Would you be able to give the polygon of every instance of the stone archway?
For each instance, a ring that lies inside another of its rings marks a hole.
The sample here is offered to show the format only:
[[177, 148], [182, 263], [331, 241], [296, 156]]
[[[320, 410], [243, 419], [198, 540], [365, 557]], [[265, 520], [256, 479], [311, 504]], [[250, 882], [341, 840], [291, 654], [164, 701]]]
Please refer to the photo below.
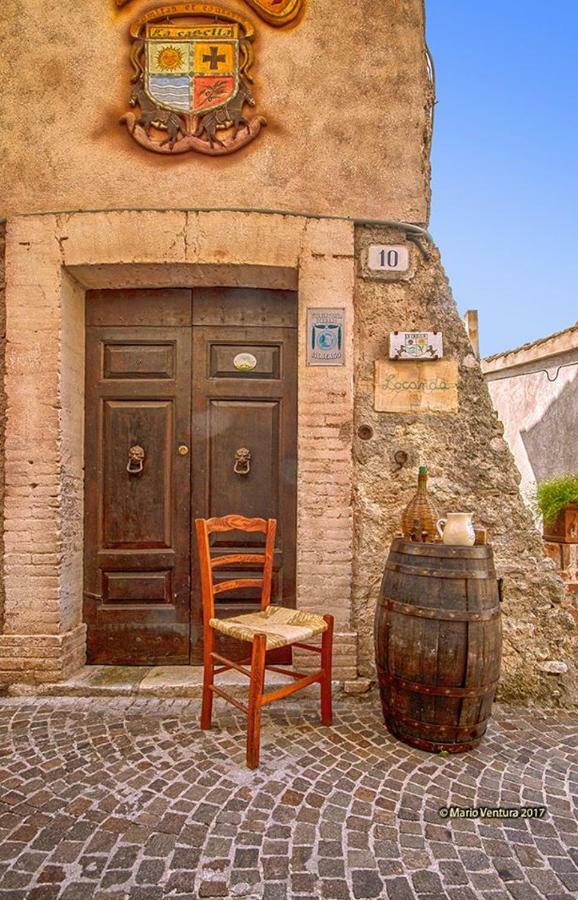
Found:
[[[6, 682], [47, 682], [62, 679], [83, 664], [85, 657], [85, 627], [82, 623], [84, 347], [84, 309], [86, 288], [216, 285], [297, 289], [299, 298], [298, 507], [297, 606], [336, 614], [336, 678], [356, 677], [356, 636], [350, 631], [352, 546], [353, 538], [351, 428], [353, 409], [353, 223], [346, 221], [260, 213], [161, 211], [107, 211], [20, 217], [9, 222], [7, 237], [7, 363], [6, 380], [5, 613], [0, 642], [0, 679]], [[347, 328], [346, 365], [340, 369], [306, 368], [304, 319], [308, 307], [339, 306], [345, 308]]]

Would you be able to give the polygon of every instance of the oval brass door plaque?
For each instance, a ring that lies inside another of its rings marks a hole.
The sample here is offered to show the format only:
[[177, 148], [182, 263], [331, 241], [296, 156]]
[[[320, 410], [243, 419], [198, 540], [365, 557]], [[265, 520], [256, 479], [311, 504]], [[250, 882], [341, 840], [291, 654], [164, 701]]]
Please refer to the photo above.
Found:
[[254, 369], [257, 365], [257, 358], [252, 354], [247, 352], [243, 352], [236, 355], [233, 360], [234, 367], [240, 371], [249, 371]]

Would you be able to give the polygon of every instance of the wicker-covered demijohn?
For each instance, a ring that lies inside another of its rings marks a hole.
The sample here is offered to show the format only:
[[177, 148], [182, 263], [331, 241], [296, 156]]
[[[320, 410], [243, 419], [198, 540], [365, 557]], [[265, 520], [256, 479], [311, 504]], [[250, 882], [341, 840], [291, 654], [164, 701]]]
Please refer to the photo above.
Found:
[[421, 465], [418, 476], [418, 488], [416, 493], [410, 501], [402, 516], [402, 530], [404, 539], [408, 541], [435, 542], [440, 540], [437, 528], [437, 522], [439, 518], [439, 512], [435, 504], [430, 497], [427, 490], [427, 467]]

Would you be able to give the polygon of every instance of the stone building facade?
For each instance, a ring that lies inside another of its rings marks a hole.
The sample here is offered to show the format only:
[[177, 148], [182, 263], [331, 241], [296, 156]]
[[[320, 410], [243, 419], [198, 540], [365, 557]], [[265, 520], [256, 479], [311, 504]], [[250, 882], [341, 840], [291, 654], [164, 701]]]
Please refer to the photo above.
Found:
[[515, 349], [488, 357], [481, 364], [493, 403], [504, 424], [504, 435], [512, 451], [521, 476], [521, 490], [530, 502], [534, 496], [537, 484], [551, 477], [569, 472], [578, 472], [578, 448], [573, 437], [578, 419], [578, 324]]
[[[535, 501], [537, 484], [558, 475], [578, 472], [578, 448], [574, 437], [578, 423], [578, 324], [515, 349], [491, 356], [481, 362], [492, 401], [504, 426], [504, 436], [512, 452], [521, 475], [521, 492], [531, 511], [538, 517]], [[566, 604], [578, 622], [578, 544], [548, 542], [544, 543], [546, 552], [553, 561], [566, 586]]]
[[[519, 477], [426, 227], [429, 211], [429, 151], [434, 93], [424, 34], [422, 0], [377, 5], [366, 0], [308, 0], [299, 19], [286, 28], [271, 28], [240, 0], [227, 0], [226, 8], [255, 22], [254, 96], [268, 123], [252, 144], [229, 156], [153, 154], [138, 146], [118, 119], [126, 113], [130, 91], [129, 26], [150, 5], [134, 0], [119, 11], [107, 0], [72, 9], [63, 21], [53, 3], [7, 2], [0, 15], [5, 40], [27, 49], [28, 68], [5, 76], [4, 110], [10, 126], [1, 178], [6, 229], [3, 608], [0, 623], [0, 680], [4, 683], [57, 681], [79, 668], [88, 660], [99, 660], [89, 641], [96, 622], [85, 610], [104, 597], [87, 588], [88, 541], [96, 518], [92, 508], [94, 445], [86, 440], [94, 419], [91, 335], [99, 328], [123, 328], [104, 342], [101, 385], [116, 366], [128, 366], [117, 350], [139, 344], [162, 347], [171, 342], [129, 331], [151, 325], [131, 320], [129, 297], [143, 298], [160, 318], [155, 327], [168, 327], [162, 293], [192, 291], [192, 327], [217, 329], [215, 361], [226, 344], [247, 350], [250, 329], [238, 297], [292, 297], [291, 327], [296, 333], [295, 479], [283, 468], [261, 511], [272, 513], [282, 488], [295, 506], [295, 524], [283, 537], [283, 551], [295, 559], [295, 602], [298, 608], [334, 613], [336, 618], [335, 675], [343, 681], [372, 675], [371, 620], [387, 547], [414, 487], [417, 464], [429, 464], [432, 490], [442, 507], [469, 506], [489, 532], [505, 584], [503, 697], [569, 705], [576, 700], [570, 642], [572, 621], [561, 606], [563, 591], [518, 492]], [[375, 410], [374, 363], [385, 358], [391, 330], [442, 330], [446, 357], [458, 364], [458, 407], [448, 411], [411, 413]], [[308, 314], [336, 308], [343, 312], [343, 366], [308, 366]], [[136, 594], [115, 595], [114, 553], [130, 551], [131, 539], [119, 534], [102, 564], [110, 615], [119, 617], [108, 633], [120, 662], [127, 645], [123, 628]], [[370, 244], [396, 245], [408, 251], [407, 271], [382, 274], [368, 269], [367, 254]], [[219, 445], [211, 457], [215, 435], [207, 432], [204, 445], [193, 414], [194, 453], [187, 455], [194, 472], [200, 454], [219, 472]], [[108, 437], [123, 431], [114, 416], [99, 434], [105, 469]], [[156, 601], [169, 567], [166, 556], [146, 595]], [[538, 663], [564, 659], [567, 673], [549, 676]], [[131, 390], [142, 408], [165, 403]], [[187, 388], [194, 408], [203, 374]], [[230, 373], [225, 405], [238, 403]], [[277, 337], [260, 334], [259, 348], [274, 346]], [[205, 319], [195, 319], [195, 297], [202, 298]], [[280, 382], [292, 363], [288, 357], [274, 376]], [[114, 412], [129, 396], [115, 396], [108, 405]], [[223, 511], [217, 499], [204, 508], [215, 515]], [[180, 439], [172, 430], [169, 458]], [[208, 480], [219, 498], [219, 476]], [[401, 449], [407, 462], [401, 467], [394, 456]], [[218, 317], [228, 318], [218, 340]], [[138, 584], [136, 569], [125, 583]]]

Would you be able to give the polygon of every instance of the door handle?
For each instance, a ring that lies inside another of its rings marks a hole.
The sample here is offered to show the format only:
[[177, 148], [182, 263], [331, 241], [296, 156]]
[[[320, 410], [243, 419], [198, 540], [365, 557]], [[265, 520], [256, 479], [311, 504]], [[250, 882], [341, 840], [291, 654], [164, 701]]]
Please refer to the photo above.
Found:
[[233, 469], [234, 473], [241, 476], [246, 476], [250, 473], [251, 467], [251, 460], [252, 458], [250, 450], [246, 448], [240, 448], [236, 450]]
[[144, 467], [145, 451], [143, 447], [137, 444], [129, 448], [128, 455], [128, 461], [126, 469], [129, 474], [138, 476], [142, 474]]

